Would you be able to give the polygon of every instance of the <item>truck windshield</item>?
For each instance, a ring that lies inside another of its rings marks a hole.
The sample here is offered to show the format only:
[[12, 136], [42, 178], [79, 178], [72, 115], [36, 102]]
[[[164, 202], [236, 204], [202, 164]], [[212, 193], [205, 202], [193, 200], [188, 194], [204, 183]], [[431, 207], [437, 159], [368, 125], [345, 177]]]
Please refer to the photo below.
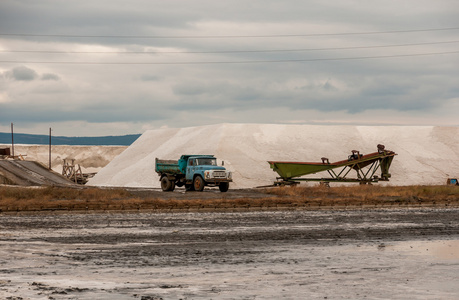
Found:
[[197, 165], [215, 165], [213, 166], [217, 165], [216, 160], [215, 158], [200, 158], [195, 161], [197, 161]]

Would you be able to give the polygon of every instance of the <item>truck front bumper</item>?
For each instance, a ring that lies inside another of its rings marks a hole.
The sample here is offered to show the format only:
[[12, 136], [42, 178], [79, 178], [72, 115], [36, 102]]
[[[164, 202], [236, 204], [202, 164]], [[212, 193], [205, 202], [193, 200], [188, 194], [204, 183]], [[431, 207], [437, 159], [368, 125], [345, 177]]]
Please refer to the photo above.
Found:
[[216, 178], [218, 179], [206, 179], [205, 181], [207, 185], [217, 185], [222, 182], [232, 182], [232, 179], [223, 179], [225, 178], [220, 179]]

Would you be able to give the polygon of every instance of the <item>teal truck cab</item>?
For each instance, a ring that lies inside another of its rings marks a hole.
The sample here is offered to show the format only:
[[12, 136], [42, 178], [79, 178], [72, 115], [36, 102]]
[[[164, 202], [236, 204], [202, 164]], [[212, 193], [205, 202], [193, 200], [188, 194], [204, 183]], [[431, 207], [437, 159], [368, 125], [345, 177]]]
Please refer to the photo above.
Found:
[[217, 159], [212, 155], [182, 155], [179, 160], [164, 160], [156, 158], [155, 163], [155, 170], [160, 177], [161, 187], [163, 191], [173, 191], [177, 185], [179, 187], [185, 186], [187, 191], [202, 191], [205, 186], [218, 186], [221, 192], [227, 192], [229, 188], [229, 182], [232, 182], [232, 174], [223, 167], [217, 165]]

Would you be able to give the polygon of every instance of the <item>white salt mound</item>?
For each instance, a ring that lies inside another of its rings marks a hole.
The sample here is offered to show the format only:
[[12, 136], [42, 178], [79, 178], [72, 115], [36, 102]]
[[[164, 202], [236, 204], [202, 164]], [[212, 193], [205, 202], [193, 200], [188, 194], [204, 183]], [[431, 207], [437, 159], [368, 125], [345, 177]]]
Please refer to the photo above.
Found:
[[[409, 126], [327, 126], [305, 125], [243, 124], [220, 124], [215, 125], [174, 129], [161, 129], [147, 131], [135, 142], [100, 171], [88, 184], [96, 186], [147, 187], [160, 188], [159, 177], [155, 172], [155, 158], [168, 159], [177, 159], [183, 154], [214, 154], [220, 163], [224, 160], [225, 167], [233, 172], [233, 182], [229, 188], [247, 188], [272, 184], [278, 175], [269, 166], [267, 160], [315, 162], [321, 162], [321, 157], [327, 157], [332, 162], [346, 159], [352, 150], [359, 150], [361, 154], [376, 152], [378, 144], [383, 144], [388, 149], [397, 153], [390, 169], [391, 174], [390, 185], [445, 185], [447, 178], [459, 178], [459, 127]], [[325, 173], [318, 173], [311, 177], [329, 176]]]
[[[63, 163], [63, 159], [74, 159], [74, 163], [80, 165], [83, 173], [88, 173], [97, 172], [108, 164], [112, 160], [127, 148], [126, 146], [85, 146], [63, 145], [52, 145], [52, 159], [51, 164], [54, 171], [58, 173], [62, 173]], [[15, 155], [23, 155], [24, 160], [37, 161], [46, 166], [49, 165], [49, 145], [34, 145], [14, 144]], [[0, 148], [11, 148], [11, 144], [0, 144]]]

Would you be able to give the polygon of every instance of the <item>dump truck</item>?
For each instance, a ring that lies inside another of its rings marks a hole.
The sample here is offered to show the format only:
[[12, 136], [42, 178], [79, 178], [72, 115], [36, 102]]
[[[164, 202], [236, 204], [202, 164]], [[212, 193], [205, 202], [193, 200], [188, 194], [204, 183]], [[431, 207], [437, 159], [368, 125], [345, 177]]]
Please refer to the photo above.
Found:
[[160, 176], [161, 187], [163, 191], [173, 191], [177, 185], [179, 187], [185, 186], [187, 191], [203, 191], [205, 186], [218, 186], [221, 192], [227, 192], [229, 188], [229, 183], [232, 182], [232, 174], [223, 167], [223, 161], [221, 166], [217, 166], [217, 159], [212, 155], [183, 155], [177, 160], [173, 160], [155, 159], [155, 172]]

